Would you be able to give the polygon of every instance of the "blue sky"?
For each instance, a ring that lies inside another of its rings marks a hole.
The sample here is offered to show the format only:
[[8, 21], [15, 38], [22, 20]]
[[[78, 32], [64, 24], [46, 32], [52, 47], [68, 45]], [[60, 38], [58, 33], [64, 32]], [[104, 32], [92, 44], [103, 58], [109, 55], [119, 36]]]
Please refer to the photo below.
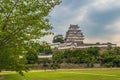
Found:
[[[94, 43], [99, 42], [103, 43], [108, 42], [116, 43], [116, 44], [120, 45], [120, 0], [62, 0], [62, 3], [54, 8], [50, 14], [50, 23], [53, 25], [54, 29], [52, 30], [55, 34], [62, 34], [64, 36], [70, 24], [78, 24], [83, 33], [84, 33], [85, 37], [85, 43]], [[53, 36], [47, 36], [47, 41], [50, 42], [52, 41]]]

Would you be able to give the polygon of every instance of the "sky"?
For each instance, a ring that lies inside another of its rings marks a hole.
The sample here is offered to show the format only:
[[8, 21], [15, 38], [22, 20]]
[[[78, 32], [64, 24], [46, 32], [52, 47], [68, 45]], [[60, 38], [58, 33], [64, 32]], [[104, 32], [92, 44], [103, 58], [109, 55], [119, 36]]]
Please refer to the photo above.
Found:
[[[53, 26], [54, 27], [52, 31], [53, 33], [54, 31], [54, 35], [61, 34], [64, 36], [65, 36], [67, 30], [70, 25], [70, 24], [77, 25], [79, 26], [85, 36], [84, 44], [85, 43], [94, 43], [98, 42], [103, 43], [110, 42], [114, 43], [118, 45], [120, 45], [120, 0], [62, 0], [62, 3], [54, 8], [49, 15], [50, 22]], [[49, 36], [47, 36], [42, 40], [46, 40], [47, 42], [51, 42], [53, 38], [53, 35]]]

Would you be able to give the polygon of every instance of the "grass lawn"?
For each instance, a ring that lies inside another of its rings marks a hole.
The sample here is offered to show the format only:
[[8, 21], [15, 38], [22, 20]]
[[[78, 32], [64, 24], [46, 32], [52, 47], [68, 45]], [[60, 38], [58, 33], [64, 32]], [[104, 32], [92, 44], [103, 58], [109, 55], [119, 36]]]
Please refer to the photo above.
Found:
[[4, 72], [0, 73], [1, 76], [2, 74], [3, 78], [0, 79], [1, 80], [120, 80], [120, 69], [69, 69], [71, 70], [65, 69], [61, 69], [63, 70], [51, 71], [41, 71], [43, 70], [39, 71], [31, 71], [27, 73], [25, 73], [25, 77], [22, 77], [18, 74], [14, 72]]

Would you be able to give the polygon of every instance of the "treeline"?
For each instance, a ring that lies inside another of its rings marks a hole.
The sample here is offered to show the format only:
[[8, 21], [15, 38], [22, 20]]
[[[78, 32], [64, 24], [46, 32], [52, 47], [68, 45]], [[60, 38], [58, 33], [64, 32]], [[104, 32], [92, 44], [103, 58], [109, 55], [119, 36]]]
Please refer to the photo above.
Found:
[[[52, 58], [50, 59], [46, 58], [40, 59], [38, 57], [39, 53], [34, 50], [29, 50], [26, 55], [27, 60], [26, 64], [30, 64], [35, 65], [33, 64], [43, 65], [41, 66], [45, 69], [55, 69], [60, 68], [60, 64], [64, 63], [67, 64], [86, 64], [88, 68], [90, 67], [94, 67], [95, 64], [99, 64], [102, 67], [120, 67], [120, 47], [114, 47], [116, 48], [107, 47], [109, 48], [104, 51], [101, 51], [100, 48], [96, 47], [89, 47], [91, 48], [83, 49], [70, 50], [60, 51], [54, 52]], [[39, 52], [39, 49], [38, 50]]]
[[90, 48], [79, 50], [81, 49], [72, 50], [58, 51], [54, 53], [52, 58], [53, 62], [53, 63], [57, 63], [58, 65], [62, 63], [66, 63], [70, 64], [68, 63], [79, 64], [83, 64], [81, 63], [87, 64], [87, 67], [94, 67], [95, 62], [96, 63], [101, 65], [101, 67], [120, 67], [120, 47], [110, 48], [109, 48], [105, 51], [99, 51], [101, 50], [97, 47], [90, 47]]

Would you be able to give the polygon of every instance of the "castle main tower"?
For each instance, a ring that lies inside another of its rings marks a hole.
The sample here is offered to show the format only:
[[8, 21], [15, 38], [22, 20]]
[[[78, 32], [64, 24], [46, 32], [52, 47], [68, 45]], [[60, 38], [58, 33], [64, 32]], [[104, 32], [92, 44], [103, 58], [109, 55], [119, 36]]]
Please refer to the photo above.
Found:
[[70, 26], [67, 32], [66, 33], [65, 42], [68, 43], [70, 42], [77, 43], [78, 46], [83, 44], [84, 36], [81, 30], [80, 30], [78, 25], [70, 25]]

